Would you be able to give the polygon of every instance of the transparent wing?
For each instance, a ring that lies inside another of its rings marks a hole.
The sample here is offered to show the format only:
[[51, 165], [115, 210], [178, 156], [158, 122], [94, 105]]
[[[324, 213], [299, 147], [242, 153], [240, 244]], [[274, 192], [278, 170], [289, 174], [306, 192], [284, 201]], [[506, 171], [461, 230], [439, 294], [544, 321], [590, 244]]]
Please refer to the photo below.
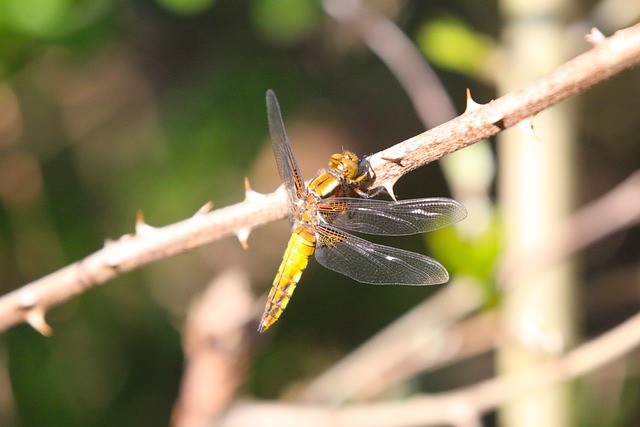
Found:
[[421, 233], [435, 230], [457, 222], [466, 217], [466, 209], [459, 203], [449, 198], [428, 198], [403, 200], [398, 202], [370, 199], [344, 198], [330, 198], [322, 200], [319, 204], [319, 212], [327, 223], [333, 226], [347, 230], [369, 234], [384, 235], [405, 235]]
[[448, 272], [442, 265], [432, 258], [416, 253], [372, 243], [329, 226], [317, 226], [316, 230], [318, 238], [315, 254], [316, 258], [320, 264], [327, 268], [347, 276], [359, 282], [374, 284], [428, 285], [446, 283], [449, 278]]
[[279, 174], [282, 181], [285, 185], [290, 201], [294, 202], [302, 197], [305, 192], [305, 184], [287, 138], [282, 116], [275, 93], [269, 89], [266, 94], [266, 98], [269, 127], [275, 157]]

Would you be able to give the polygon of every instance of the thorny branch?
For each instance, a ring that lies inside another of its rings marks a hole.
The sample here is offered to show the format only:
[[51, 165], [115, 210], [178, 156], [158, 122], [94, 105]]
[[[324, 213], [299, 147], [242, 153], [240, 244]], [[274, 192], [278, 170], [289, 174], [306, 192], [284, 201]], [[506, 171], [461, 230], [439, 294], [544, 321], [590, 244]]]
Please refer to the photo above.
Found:
[[[284, 217], [286, 213], [286, 203], [283, 193], [277, 192], [262, 196], [248, 189], [246, 201], [211, 212], [200, 211], [192, 218], [162, 228], [153, 228], [139, 221], [134, 235], [126, 235], [84, 259], [18, 289], [0, 298], [0, 332], [18, 323], [26, 321], [45, 335], [51, 331], [43, 318], [46, 311], [91, 287], [101, 284], [118, 275], [144, 265], [234, 234], [244, 239], [253, 228]], [[369, 160], [377, 176], [372, 188], [383, 186], [392, 192], [393, 184], [403, 175], [417, 168], [517, 124], [550, 106], [581, 92], [614, 75], [640, 62], [640, 23], [606, 38], [594, 29], [590, 38], [595, 47], [543, 77], [488, 104], [480, 105], [469, 99], [467, 110], [464, 114], [437, 127], [373, 155]]]
[[[439, 126], [380, 152], [370, 158], [371, 167], [376, 171], [377, 178], [372, 186], [392, 187], [399, 177], [408, 172], [476, 142], [490, 137], [533, 116], [547, 108], [589, 88], [606, 79], [640, 62], [640, 24], [636, 24], [605, 39], [595, 28], [588, 38], [595, 45], [593, 49], [567, 62], [550, 73], [530, 83], [487, 104], [479, 105], [469, 100], [466, 112], [462, 115]], [[397, 159], [396, 163], [384, 159]]]
[[278, 191], [268, 195], [261, 195], [249, 190], [243, 202], [210, 212], [210, 206], [206, 205], [191, 218], [158, 229], [147, 225], [139, 217], [134, 235], [125, 235], [116, 241], [106, 243], [104, 248], [83, 259], [5, 295], [0, 298], [0, 332], [18, 323], [26, 321], [43, 334], [50, 334], [50, 329], [42, 316], [49, 309], [92, 287], [99, 285], [116, 276], [152, 262], [195, 248], [207, 243], [235, 234], [241, 236], [248, 233], [251, 228], [282, 218], [286, 215], [286, 204], [284, 192]]

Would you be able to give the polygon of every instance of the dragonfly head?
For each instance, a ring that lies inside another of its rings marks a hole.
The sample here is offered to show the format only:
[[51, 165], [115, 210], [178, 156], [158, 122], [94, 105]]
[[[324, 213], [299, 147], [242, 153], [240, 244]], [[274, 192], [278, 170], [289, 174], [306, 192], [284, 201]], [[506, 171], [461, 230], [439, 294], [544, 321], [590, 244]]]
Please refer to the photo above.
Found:
[[337, 171], [340, 176], [350, 180], [354, 180], [358, 177], [359, 167], [359, 160], [356, 154], [349, 151], [343, 151], [343, 153], [338, 153], [334, 154], [330, 157], [329, 166], [331, 169]]

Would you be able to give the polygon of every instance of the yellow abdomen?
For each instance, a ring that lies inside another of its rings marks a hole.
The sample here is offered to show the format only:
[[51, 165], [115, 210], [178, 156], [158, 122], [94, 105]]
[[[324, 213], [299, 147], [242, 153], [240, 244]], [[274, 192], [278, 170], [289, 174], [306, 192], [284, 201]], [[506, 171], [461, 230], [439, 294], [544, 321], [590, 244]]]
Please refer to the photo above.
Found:
[[314, 232], [307, 227], [298, 227], [293, 233], [290, 239], [285, 253], [283, 259], [268, 296], [267, 303], [258, 330], [261, 333], [267, 330], [272, 324], [276, 322], [286, 307], [297, 284], [301, 276], [302, 272], [306, 267], [309, 259], [314, 252], [316, 243], [316, 238]]

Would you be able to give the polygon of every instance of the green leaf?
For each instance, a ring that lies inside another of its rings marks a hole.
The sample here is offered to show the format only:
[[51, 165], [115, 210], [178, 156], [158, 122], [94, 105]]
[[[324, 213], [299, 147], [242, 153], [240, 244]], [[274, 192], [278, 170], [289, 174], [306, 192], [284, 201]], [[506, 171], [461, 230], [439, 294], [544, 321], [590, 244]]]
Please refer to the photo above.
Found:
[[457, 275], [471, 276], [478, 279], [482, 284], [488, 306], [496, 303], [498, 299], [498, 291], [495, 286], [495, 275], [496, 261], [500, 252], [499, 218], [494, 213], [486, 229], [472, 238], [461, 238], [453, 227], [447, 227], [424, 235], [428, 243], [433, 257], [446, 266], [452, 276]]
[[255, 0], [252, 4], [252, 17], [254, 24], [259, 32], [268, 39], [280, 43], [288, 44], [297, 42], [304, 37], [314, 28], [320, 17], [320, 10], [316, 1], [312, 0]]
[[19, 33], [39, 37], [54, 37], [65, 32], [65, 24], [71, 9], [72, 4], [71, 0], [3, 0], [0, 4], [0, 18], [6, 26]]
[[482, 75], [489, 57], [495, 51], [495, 43], [489, 36], [476, 32], [459, 19], [451, 16], [444, 16], [423, 25], [418, 33], [417, 42], [422, 51], [432, 63], [442, 68], [451, 70], [463, 74], [477, 77]]

